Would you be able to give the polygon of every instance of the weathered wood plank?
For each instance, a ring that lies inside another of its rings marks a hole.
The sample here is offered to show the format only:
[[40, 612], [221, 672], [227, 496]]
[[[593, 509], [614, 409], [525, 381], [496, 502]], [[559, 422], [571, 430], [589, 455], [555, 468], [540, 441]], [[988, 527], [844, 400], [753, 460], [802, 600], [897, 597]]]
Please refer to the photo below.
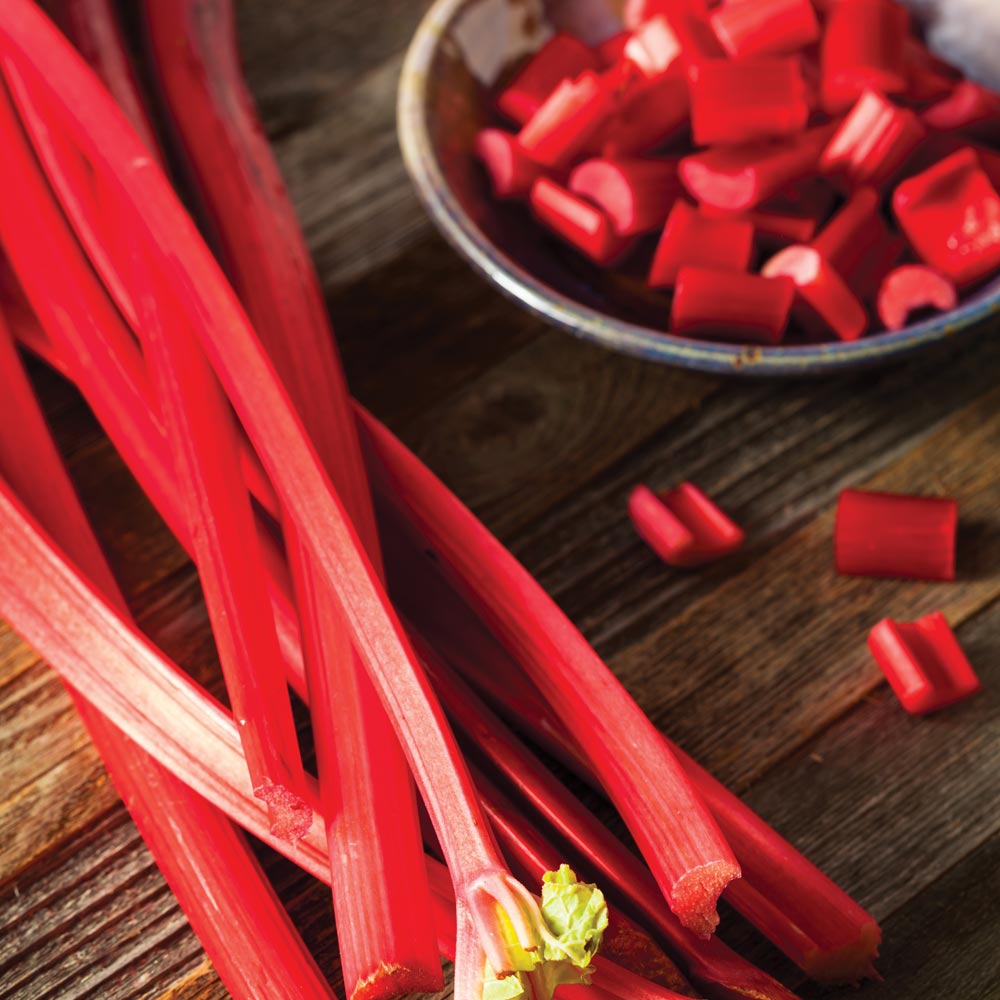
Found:
[[895, 1000], [924, 1000], [929, 997], [949, 997], [988, 1000], [1000, 999], [1000, 926], [997, 919], [997, 900], [1000, 895], [1000, 834], [995, 835], [886, 922], [886, 945], [880, 965], [887, 981], [883, 984], [868, 983], [862, 989], [844, 988], [830, 992], [811, 989], [804, 995], [811, 1000], [841, 1000], [891, 997]]
[[[652, 718], [726, 780], [742, 786], [870, 691], [881, 675], [863, 646], [868, 629], [883, 616], [910, 618], [940, 608], [958, 623], [994, 600], [1000, 591], [1000, 538], [985, 534], [975, 552], [967, 555], [955, 584], [932, 584], [840, 577], [832, 569], [831, 543], [833, 511], [829, 510], [680, 614], [649, 631], [645, 638], [615, 657], [613, 666]], [[946, 422], [939, 430], [861, 485], [917, 493], [936, 488], [959, 499], [967, 523], [985, 521], [1000, 508], [1000, 481], [992, 464], [973, 458], [1000, 452], [1000, 392], [992, 392]]]

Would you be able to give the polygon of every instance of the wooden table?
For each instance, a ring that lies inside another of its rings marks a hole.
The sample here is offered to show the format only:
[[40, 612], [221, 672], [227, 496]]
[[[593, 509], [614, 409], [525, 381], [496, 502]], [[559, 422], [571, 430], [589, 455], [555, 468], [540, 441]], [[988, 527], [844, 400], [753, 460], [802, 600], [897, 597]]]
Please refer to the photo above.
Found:
[[[429, 226], [407, 182], [394, 140], [393, 101], [403, 50], [426, 4], [395, 0], [246, 0], [238, 5], [248, 74], [317, 259], [354, 392], [408, 441], [510, 546], [581, 626], [649, 714], [873, 911], [884, 927], [883, 983], [831, 993], [833, 997], [1000, 999], [1000, 456], [1000, 327], [909, 365], [830, 380], [780, 384], [723, 380], [637, 363], [575, 341], [521, 312], [471, 272]], [[126, 815], [55, 676], [8, 629], [0, 633], [0, 999], [64, 1000], [226, 997]], [[173, 655], [196, 666], [211, 662], [211, 644], [192, 568], [167, 535], [73, 392], [41, 368], [33, 369], [74, 475], [143, 626]], [[960, 580], [943, 586], [838, 578], [831, 570], [831, 517], [837, 492], [848, 485], [951, 494], [962, 502]], [[882, 616], [911, 618], [944, 609], [982, 677], [985, 691], [965, 704], [924, 720], [907, 717], [889, 694], [864, 644], [868, 628]], [[625, 516], [625, 496], [638, 481], [661, 487], [689, 477], [707, 490], [747, 529], [748, 545], [735, 558], [693, 574], [669, 571], [638, 541]], [[338, 976], [327, 891], [277, 863], [273, 875], [332, 978]], [[808, 996], [821, 995], [727, 912], [727, 938]]]

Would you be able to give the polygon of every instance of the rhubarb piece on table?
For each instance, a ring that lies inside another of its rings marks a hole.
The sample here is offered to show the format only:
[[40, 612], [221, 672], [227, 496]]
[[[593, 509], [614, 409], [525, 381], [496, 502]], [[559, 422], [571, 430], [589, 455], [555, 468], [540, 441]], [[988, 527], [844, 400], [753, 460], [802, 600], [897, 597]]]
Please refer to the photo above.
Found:
[[829, 11], [821, 44], [822, 97], [826, 111], [835, 113], [845, 110], [868, 88], [886, 94], [905, 94], [908, 82], [903, 41], [909, 35], [909, 15], [906, 8], [894, 0], [838, 0]]
[[488, 128], [480, 131], [475, 141], [475, 153], [484, 166], [489, 175], [494, 195], [499, 198], [520, 198], [527, 197], [535, 180], [542, 174], [542, 168], [526, 154], [515, 135], [499, 129]]
[[957, 639], [941, 612], [934, 612], [914, 622], [897, 622], [887, 618], [875, 625], [869, 634], [868, 646], [902, 706], [912, 714], [925, 714], [948, 706], [977, 692], [981, 685]]
[[925, 137], [926, 130], [914, 112], [893, 104], [877, 91], [866, 90], [843, 120], [821, 156], [820, 169], [827, 174], [843, 174], [852, 185], [868, 184], [878, 186], [892, 178]]
[[546, 167], [553, 168], [567, 166], [587, 145], [600, 128], [613, 108], [613, 95], [606, 82], [597, 73], [587, 71], [574, 80], [563, 80], [519, 132], [518, 139], [521, 146], [533, 160]]
[[782, 250], [765, 264], [761, 273], [770, 278], [784, 276], [793, 280], [796, 290], [796, 298], [793, 310], [798, 321], [810, 333], [820, 335], [832, 332], [840, 341], [852, 341], [862, 337], [869, 320], [862, 304], [831, 264], [816, 249], [801, 245], [793, 245]]
[[820, 33], [818, 20], [811, 0], [728, 0], [710, 14], [710, 22], [718, 40], [730, 57], [739, 58], [748, 56], [781, 55], [793, 52], [818, 40]]
[[847, 489], [839, 495], [834, 532], [835, 566], [840, 574], [892, 578], [949, 581], [955, 578], [955, 558], [958, 506], [955, 499]]
[[638, 534], [667, 564], [683, 567], [696, 566], [720, 557], [738, 549], [744, 541], [744, 532], [728, 517], [695, 485], [686, 482], [657, 496], [645, 485], [636, 486], [629, 499], [629, 513]]
[[622, 255], [631, 245], [631, 241], [616, 234], [613, 226], [607, 215], [597, 207], [547, 178], [541, 176], [531, 190], [531, 206], [537, 218], [565, 241], [598, 264], [607, 265]]
[[1000, 132], [1000, 96], [972, 80], [964, 79], [956, 84], [950, 94], [924, 110], [921, 117], [926, 126], [940, 131], [965, 130], [995, 138]]
[[692, 137], [696, 145], [728, 144], [733, 145], [764, 139], [794, 135], [804, 130], [810, 113], [806, 90], [798, 59], [794, 57], [763, 57], [739, 60], [711, 59], [703, 61], [695, 78], [690, 80]]
[[497, 98], [497, 107], [501, 113], [521, 125], [527, 123], [561, 82], [568, 78], [575, 78], [586, 71], [600, 69], [599, 57], [585, 44], [569, 34], [558, 33], [551, 38], [533, 55], [507, 88]]
[[948, 278], [931, 268], [919, 265], [905, 265], [891, 271], [881, 283], [877, 299], [878, 316], [889, 330], [899, 330], [905, 326], [911, 313], [930, 308], [943, 312], [955, 308], [957, 301], [957, 292], [955, 286]]
[[679, 171], [682, 182], [697, 202], [717, 208], [738, 211], [753, 208], [777, 194], [790, 185], [815, 173], [821, 153], [832, 133], [832, 127], [825, 125], [808, 130], [801, 135], [779, 143], [755, 143], [739, 146], [720, 146], [682, 158]]
[[679, 199], [673, 206], [655, 252], [648, 280], [650, 287], [667, 289], [675, 284], [680, 269], [685, 266], [707, 267], [717, 270], [745, 271], [749, 265], [753, 247], [754, 229], [752, 224], [745, 219], [710, 215]]
[[664, 160], [625, 160], [591, 159], [577, 166], [570, 175], [568, 187], [571, 192], [592, 202], [604, 212], [618, 236], [629, 237], [654, 230], [663, 224], [681, 191], [675, 162]]
[[677, 278], [671, 314], [671, 328], [676, 334], [735, 343], [746, 342], [769, 345], [779, 344], [784, 334], [795, 294], [795, 284], [790, 278], [782, 276], [772, 278], [732, 271], [683, 266]]
[[966, 147], [918, 175], [909, 178], [896, 188], [892, 201], [893, 211], [903, 232], [922, 260], [942, 273], [961, 288], [986, 277], [1000, 268], [1000, 196], [981, 167], [975, 151]]

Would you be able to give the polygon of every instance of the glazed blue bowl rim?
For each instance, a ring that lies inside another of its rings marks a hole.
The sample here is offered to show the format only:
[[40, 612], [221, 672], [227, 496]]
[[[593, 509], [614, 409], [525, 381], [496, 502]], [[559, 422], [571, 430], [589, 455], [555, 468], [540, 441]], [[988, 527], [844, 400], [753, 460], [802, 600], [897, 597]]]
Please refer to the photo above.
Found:
[[851, 342], [768, 347], [699, 341], [616, 318], [569, 297], [536, 278], [498, 248], [471, 219], [455, 197], [439, 165], [427, 118], [429, 77], [441, 41], [460, 10], [476, 0], [435, 0], [419, 25], [405, 57], [398, 93], [397, 128], [404, 164], [429, 215], [451, 245], [510, 298], [580, 338], [638, 358], [710, 372], [776, 376], [825, 374], [889, 360], [940, 342], [1000, 311], [1000, 281], [980, 292], [955, 309], [894, 332], [879, 333]]

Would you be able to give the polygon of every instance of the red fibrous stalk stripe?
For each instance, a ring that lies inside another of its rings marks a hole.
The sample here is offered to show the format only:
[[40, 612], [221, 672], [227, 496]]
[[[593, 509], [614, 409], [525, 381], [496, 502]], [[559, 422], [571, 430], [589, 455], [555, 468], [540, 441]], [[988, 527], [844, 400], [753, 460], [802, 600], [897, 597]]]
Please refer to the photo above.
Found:
[[[716, 925], [715, 902], [725, 885], [740, 874], [731, 851], [649, 720], [548, 595], [472, 514], [382, 426], [366, 418], [363, 438], [382, 458], [382, 499], [397, 505], [477, 611], [515, 655], [556, 710], [570, 720], [592, 750], [600, 780], [625, 819], [671, 907], [684, 924], [705, 935]], [[657, 796], [648, 796], [649, 787], [657, 788]]]
[[[380, 554], [353, 415], [318, 282], [279, 173], [239, 72], [231, 3], [227, 1], [163, 4], [153, 1], [144, 4], [148, 38], [158, 82], [236, 287], [328, 475], [338, 489], [375, 569], [380, 569]], [[305, 657], [327, 830], [332, 845], [332, 884], [345, 980], [350, 995], [373, 998], [400, 992], [441, 989], [441, 973], [429, 920], [430, 892], [425, 880], [414, 792], [406, 761], [373, 685], [356, 659], [343, 619], [318, 580], [316, 566], [295, 529], [286, 525], [286, 536], [305, 637]]]
[[[298, 794], [304, 775], [278, 641], [266, 591], [266, 575], [256, 533], [250, 498], [242, 481], [239, 459], [239, 441], [232, 412], [196, 340], [170, 301], [171, 290], [162, 285], [155, 261], [146, 259], [141, 243], [129, 254], [132, 273], [125, 276], [139, 320], [144, 352], [159, 410], [163, 417], [181, 495], [188, 507], [189, 522], [198, 526], [194, 534], [195, 557], [223, 673], [256, 794], [268, 804], [275, 832], [294, 840], [306, 833], [313, 820], [309, 808]], [[131, 229], [134, 222], [125, 214], [104, 225], [117, 224], [123, 234]]]
[[[673, 743], [661, 736], [670, 745], [702, 799], [709, 806], [744, 868], [744, 877], [729, 884], [724, 897], [815, 979], [851, 982], [873, 974], [872, 963], [877, 954], [881, 931], [872, 917], [752, 810]], [[590, 759], [508, 652], [502, 647], [432, 565], [420, 556], [420, 542], [413, 543], [397, 513], [384, 522], [383, 536], [392, 559], [394, 596], [439, 655], [486, 695], [508, 721], [595, 787], [599, 787]], [[663, 906], [655, 906], [655, 898], [648, 911], [663, 917]], [[371, 462], [385, 457], [370, 454]], [[766, 912], [759, 900], [770, 903]]]
[[56, 22], [73, 42], [80, 54], [96, 72], [128, 119], [148, 150], [162, 162], [155, 136], [122, 35], [113, 0], [48, 0], [48, 9]]
[[[304, 996], [333, 998], [333, 993], [291, 923], [244, 838], [226, 817], [161, 766], [71, 688], [76, 707], [136, 825], [227, 989], [237, 999], [266, 996], [296, 1000]], [[67, 555], [124, 617], [128, 611], [68, 478], [0, 316], [0, 375], [4, 384], [0, 412], [6, 426], [17, 426], [17, 433], [0, 435], [0, 475], [32, 510]]]
[[[512, 957], [499, 932], [498, 907], [510, 917], [521, 946], [538, 947], [542, 918], [530, 894], [506, 871], [480, 811], [469, 776], [441, 710], [340, 501], [320, 467], [286, 395], [242, 311], [162, 174], [150, 163], [116, 107], [41, 14], [26, 0], [13, 0], [0, 11], [0, 46], [6, 75], [20, 79], [22, 102], [37, 129], [30, 105], [42, 105], [68, 141], [79, 145], [111, 192], [136, 211], [135, 241], [150, 248], [167, 245], [171, 252], [161, 260], [163, 281], [176, 286], [178, 309], [195, 330], [256, 449], [288, 516], [316, 564], [317, 575], [343, 612], [357, 648], [400, 735], [455, 879], [460, 921], [460, 996], [477, 996], [486, 960], [498, 975], [512, 969]], [[75, 206], [63, 204], [71, 216]]]

